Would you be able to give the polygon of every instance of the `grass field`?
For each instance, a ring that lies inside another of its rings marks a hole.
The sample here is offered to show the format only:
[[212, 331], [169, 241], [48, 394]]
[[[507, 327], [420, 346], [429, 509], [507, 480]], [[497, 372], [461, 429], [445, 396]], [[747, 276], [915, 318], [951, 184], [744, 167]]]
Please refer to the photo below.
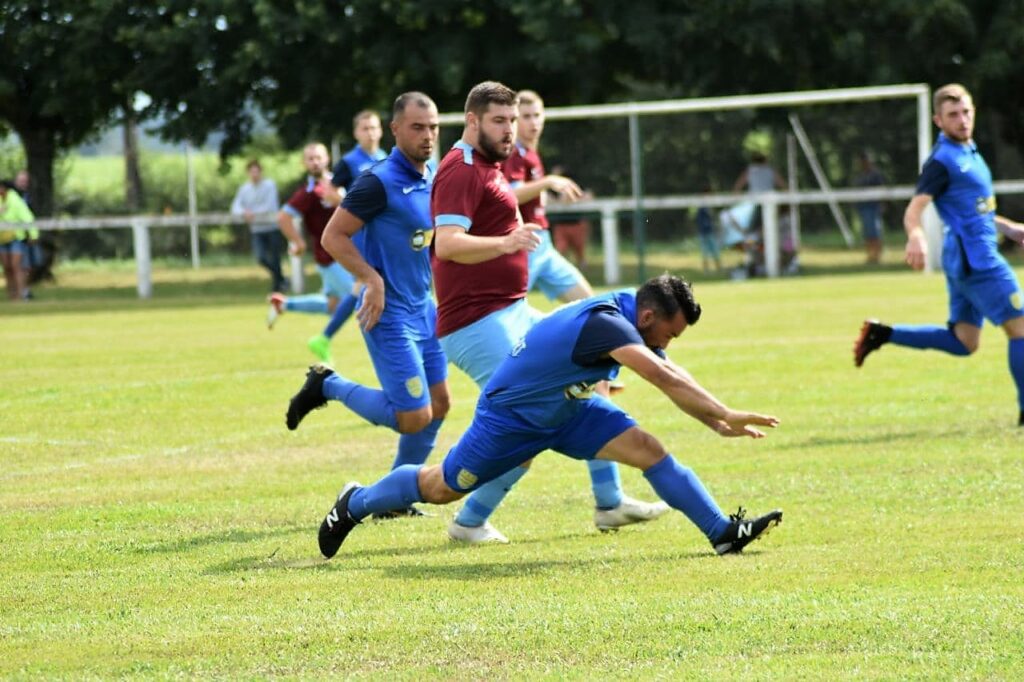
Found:
[[[894, 268], [869, 274], [843, 265], [846, 253], [789, 280], [735, 282], [695, 280], [705, 317], [673, 346], [670, 355], [728, 403], [779, 415], [783, 424], [764, 441], [724, 441], [674, 410], [665, 398], [631, 374], [620, 402], [679, 459], [695, 469], [724, 508], [785, 509], [785, 523], [741, 556], [717, 558], [699, 532], [680, 514], [605, 536], [594, 529], [585, 467], [551, 452], [542, 456], [493, 520], [514, 541], [508, 546], [466, 548], [448, 543], [444, 530], [456, 507], [436, 508], [437, 517], [364, 524], [330, 563], [318, 558], [315, 530], [345, 480], [373, 481], [391, 465], [395, 436], [362, 423], [338, 404], [312, 414], [295, 434], [283, 427], [284, 408], [310, 360], [303, 345], [324, 319], [287, 314], [272, 333], [263, 328], [262, 279], [253, 266], [158, 271], [154, 301], [135, 301], [132, 268], [65, 267], [60, 289], [43, 289], [34, 305], [0, 305], [3, 430], [0, 440], [0, 678], [218, 677], [497, 678], [870, 678], [1021, 679], [1024, 675], [1024, 457], [1002, 331], [986, 327], [979, 354], [966, 360], [887, 347], [855, 371], [849, 349], [861, 319], [870, 315], [905, 322], [937, 322], [946, 316], [943, 280]], [[453, 408], [437, 449], [443, 454], [469, 422], [476, 392], [453, 368]], [[335, 343], [340, 368], [355, 379], [374, 381], [358, 331], [349, 324]], [[637, 471], [623, 471], [627, 491], [646, 500], [654, 495]]]

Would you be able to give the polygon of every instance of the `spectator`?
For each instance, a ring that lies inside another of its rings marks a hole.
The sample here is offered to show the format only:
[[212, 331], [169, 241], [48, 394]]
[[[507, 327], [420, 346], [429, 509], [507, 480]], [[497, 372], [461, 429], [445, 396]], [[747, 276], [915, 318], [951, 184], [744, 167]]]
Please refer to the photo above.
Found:
[[243, 217], [249, 226], [255, 258], [271, 275], [271, 288], [273, 292], [283, 292], [287, 286], [281, 270], [281, 259], [286, 248], [285, 240], [276, 223], [276, 215], [279, 205], [277, 187], [273, 180], [263, 177], [261, 163], [254, 159], [249, 161], [246, 167], [249, 181], [240, 186], [231, 204], [231, 214]]
[[[27, 236], [27, 229], [8, 226], [2, 226], [0, 230], [0, 261], [4, 274], [8, 299], [17, 301], [25, 298], [27, 273], [22, 266], [25, 247], [24, 242]], [[34, 216], [19, 194], [15, 191], [13, 182], [5, 180], [0, 183], [0, 223], [22, 223], [28, 227], [34, 220]]]
[[[876, 200], [857, 203], [856, 209], [860, 217], [862, 228], [862, 237], [864, 242], [868, 264], [879, 264], [882, 250], [880, 213], [881, 215], [881, 202]], [[865, 188], [884, 185], [886, 180], [874, 164], [871, 154], [867, 151], [863, 151], [859, 155], [860, 172], [855, 179], [855, 186]]]
[[[696, 218], [702, 261], [702, 269], [706, 274], [709, 270], [709, 261], [714, 262], [716, 272], [721, 270], [720, 250], [715, 230], [711, 209], [707, 206], [702, 206], [697, 210]], [[705, 184], [702, 190], [704, 194], [710, 194], [712, 190], [711, 184]]]
[[[586, 249], [589, 239], [591, 224], [584, 214], [557, 212], [550, 217], [552, 238], [557, 251], [564, 257], [571, 251], [576, 261], [577, 267], [582, 268], [586, 266]], [[557, 165], [552, 168], [552, 173], [556, 175], [567, 175], [563, 167]], [[585, 200], [593, 199], [593, 194], [585, 189], [580, 199]], [[555, 202], [562, 201], [561, 195], [554, 193]]]
[[[749, 164], [738, 177], [734, 185], [734, 192], [741, 192], [746, 188], [749, 194], [758, 194], [775, 190], [785, 190], [787, 185], [780, 175], [769, 163], [767, 155], [760, 151], [752, 151]], [[757, 204], [749, 229], [757, 232], [761, 227], [761, 206]]]
[[[32, 299], [32, 294], [29, 284], [45, 278], [48, 273], [52, 279], [39, 238], [39, 231], [33, 227], [25, 231], [24, 246], [22, 257], [22, 296], [27, 299]], [[25, 168], [17, 172], [12, 186], [18, 193], [30, 211], [34, 211], [30, 194], [30, 174]], [[40, 273], [45, 269], [45, 274]]]

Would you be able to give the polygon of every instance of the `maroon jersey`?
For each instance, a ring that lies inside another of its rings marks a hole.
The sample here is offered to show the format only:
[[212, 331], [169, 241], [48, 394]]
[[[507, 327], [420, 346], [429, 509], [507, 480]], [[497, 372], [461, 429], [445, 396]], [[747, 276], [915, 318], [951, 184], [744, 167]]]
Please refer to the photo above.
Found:
[[[516, 199], [500, 169], [500, 164], [489, 161], [461, 140], [444, 157], [435, 176], [431, 198], [431, 211], [435, 228], [444, 225], [458, 225], [474, 236], [503, 236], [515, 231], [521, 220]], [[528, 278], [528, 252], [523, 250], [476, 264], [469, 265], [437, 259], [433, 243], [431, 248], [434, 282], [437, 299], [437, 335], [441, 337], [467, 326], [493, 312], [505, 308], [526, 296]]]
[[320, 188], [314, 179], [309, 178], [306, 184], [295, 191], [288, 200], [282, 210], [286, 211], [293, 216], [301, 218], [309, 240], [313, 245], [313, 253], [315, 261], [322, 266], [329, 266], [335, 260], [321, 245], [321, 236], [336, 207], [330, 205], [323, 201]]
[[[502, 171], [513, 190], [525, 183], [540, 180], [545, 176], [545, 170], [541, 159], [537, 151], [516, 143], [513, 153], [502, 165]], [[526, 203], [519, 206], [524, 222], [537, 224], [544, 228], [548, 228], [549, 224], [545, 212], [546, 192], [541, 192], [538, 196]]]

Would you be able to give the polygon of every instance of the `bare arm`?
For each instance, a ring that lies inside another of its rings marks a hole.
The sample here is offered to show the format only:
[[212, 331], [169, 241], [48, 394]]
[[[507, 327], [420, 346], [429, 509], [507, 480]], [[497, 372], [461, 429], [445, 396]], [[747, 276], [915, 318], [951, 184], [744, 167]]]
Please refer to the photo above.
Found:
[[655, 386], [667, 396], [684, 412], [723, 436], [747, 436], [761, 439], [765, 434], [754, 426], [764, 426], [772, 428], [779, 423], [776, 417], [747, 412], [737, 411], [727, 407], [699, 384], [686, 370], [667, 359], [660, 358], [644, 346], [638, 344], [621, 347], [611, 352], [611, 356], [619, 363], [633, 370], [644, 379]]
[[513, 190], [519, 204], [524, 204], [538, 197], [545, 191], [551, 191], [559, 193], [564, 200], [571, 203], [579, 200], [583, 195], [583, 191], [576, 182], [567, 177], [559, 175], [547, 175], [540, 179], [522, 183]]
[[907, 243], [905, 251], [905, 260], [914, 270], [920, 270], [924, 268], [927, 261], [928, 250], [926, 237], [922, 223], [922, 214], [932, 200], [932, 196], [927, 194], [916, 194], [909, 203], [905, 211], [903, 222], [907, 237]]
[[306, 250], [306, 242], [296, 229], [293, 218], [288, 212], [282, 210], [278, 212], [278, 225], [280, 230], [292, 246], [295, 255], [300, 255]]
[[748, 180], [748, 170], [744, 169], [738, 177], [734, 184], [733, 191], [737, 193], [741, 191], [746, 187]]
[[1019, 244], [1024, 244], [1024, 224], [996, 214], [995, 219], [997, 230], [1013, 241]]
[[436, 257], [462, 264], [476, 264], [488, 261], [503, 255], [514, 253], [521, 250], [533, 251], [541, 241], [535, 233], [542, 228], [532, 223], [522, 224], [509, 234], [501, 236], [480, 236], [471, 234], [459, 225], [443, 225], [435, 228], [433, 239]]
[[352, 236], [365, 226], [363, 221], [343, 207], [339, 207], [334, 213], [322, 233], [321, 244], [332, 257], [366, 286], [362, 304], [357, 312], [357, 318], [362, 328], [368, 331], [376, 325], [385, 307], [385, 286], [380, 274], [367, 263], [353, 243]]

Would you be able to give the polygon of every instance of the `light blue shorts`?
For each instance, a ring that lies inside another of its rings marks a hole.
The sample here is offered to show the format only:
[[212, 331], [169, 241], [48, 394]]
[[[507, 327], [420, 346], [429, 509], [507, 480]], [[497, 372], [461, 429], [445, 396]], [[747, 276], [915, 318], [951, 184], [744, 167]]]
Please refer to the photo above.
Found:
[[326, 296], [342, 299], [346, 296], [351, 294], [356, 279], [336, 261], [327, 266], [316, 265], [319, 274], [322, 282], [322, 293]]
[[529, 306], [524, 298], [511, 305], [494, 312], [467, 326], [440, 338], [440, 343], [448, 359], [471, 378], [481, 390], [514, 346], [543, 314]]
[[585, 280], [579, 270], [561, 255], [552, 245], [550, 230], [544, 230], [539, 233], [541, 242], [537, 249], [529, 254], [528, 271], [528, 291], [538, 288], [549, 300], [555, 300], [568, 291]]
[[15, 240], [4, 244], [0, 244], [0, 253], [20, 254], [24, 255], [26, 253], [24, 241], [19, 240]]

